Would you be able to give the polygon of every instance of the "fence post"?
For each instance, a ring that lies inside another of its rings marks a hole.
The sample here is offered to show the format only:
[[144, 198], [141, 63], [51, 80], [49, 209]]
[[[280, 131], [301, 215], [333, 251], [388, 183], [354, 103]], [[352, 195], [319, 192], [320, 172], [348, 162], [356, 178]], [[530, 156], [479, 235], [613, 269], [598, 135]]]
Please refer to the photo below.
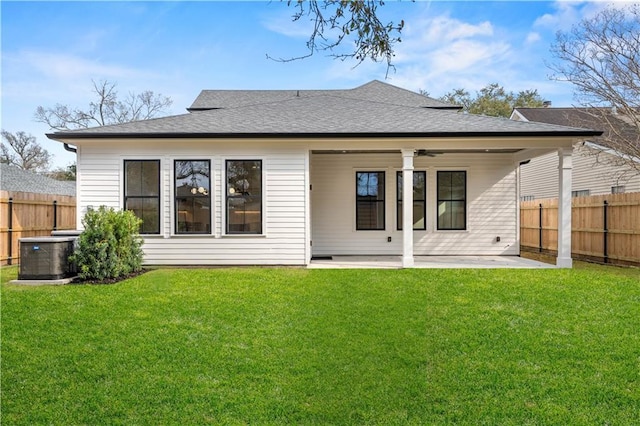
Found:
[[541, 253], [543, 250], [543, 206], [541, 202], [539, 205], [539, 252]]
[[54, 200], [53, 203], [53, 231], [56, 231], [57, 229], [57, 200]]
[[13, 236], [13, 225], [12, 227], [13, 219], [13, 199], [11, 196], [8, 201], [8, 253], [7, 264], [12, 266], [12, 258]]
[[603, 236], [604, 240], [603, 251], [604, 263], [608, 263], [608, 224], [607, 215], [608, 207], [608, 203], [605, 199], [604, 201], [603, 210], [604, 210], [603, 221], [604, 222], [603, 227]]

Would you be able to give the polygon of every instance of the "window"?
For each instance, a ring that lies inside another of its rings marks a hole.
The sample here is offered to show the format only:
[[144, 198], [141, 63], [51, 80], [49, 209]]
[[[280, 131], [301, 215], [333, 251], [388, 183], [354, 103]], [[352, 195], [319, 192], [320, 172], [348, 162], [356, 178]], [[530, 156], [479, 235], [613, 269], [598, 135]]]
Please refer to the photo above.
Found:
[[438, 211], [437, 230], [466, 230], [466, 171], [437, 171], [437, 207]]
[[623, 185], [618, 185], [620, 186], [615, 186], [611, 187], [611, 192], [612, 194], [625, 193], [625, 186]]
[[590, 190], [586, 189], [588, 190], [580, 190], [572, 191], [572, 197], [580, 197], [589, 196], [590, 194]]
[[535, 200], [535, 196], [533, 195], [525, 195], [520, 197], [520, 201], [531, 201]]
[[174, 164], [175, 170], [175, 204], [176, 234], [211, 234], [211, 229], [210, 160], [176, 160]]
[[133, 211], [133, 213], [143, 221], [140, 228], [140, 234], [160, 234], [160, 160], [124, 160], [124, 209]]
[[385, 230], [385, 172], [356, 172], [356, 230]]
[[[425, 230], [426, 228], [426, 171], [413, 171], [413, 230]], [[399, 171], [397, 175], [397, 229], [402, 231], [402, 221], [403, 217], [402, 210], [402, 190], [403, 174]]]
[[263, 209], [262, 160], [226, 160], [226, 179], [227, 183], [226, 200], [226, 226], [228, 234], [262, 234], [262, 223]]

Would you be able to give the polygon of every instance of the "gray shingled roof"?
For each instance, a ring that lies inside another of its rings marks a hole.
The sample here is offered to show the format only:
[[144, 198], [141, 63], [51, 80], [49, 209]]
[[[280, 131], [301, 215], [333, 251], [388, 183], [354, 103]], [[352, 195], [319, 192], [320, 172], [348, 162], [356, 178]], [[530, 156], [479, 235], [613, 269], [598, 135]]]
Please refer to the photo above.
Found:
[[587, 111], [583, 108], [563, 107], [538, 107], [534, 108], [528, 107], [519, 107], [514, 109], [529, 121], [568, 126], [585, 127], [597, 126], [602, 123], [595, 121], [593, 116], [589, 115]]
[[[514, 108], [518, 113], [530, 122], [535, 122], [577, 127], [584, 128], [595, 128], [604, 130], [602, 137], [596, 137], [592, 138], [593, 141], [606, 146], [610, 145], [610, 140], [616, 140], [622, 135], [626, 141], [638, 140], [639, 137], [637, 128], [629, 123], [624, 121], [620, 115], [613, 112], [612, 108], [585, 108], [563, 107], [544, 107], [542, 108]], [[616, 126], [615, 133], [612, 129], [611, 124]]]
[[[135, 137], [192, 137], [299, 136], [313, 136], [318, 137], [335, 135], [344, 136], [510, 136], [589, 136], [599, 133], [594, 131], [556, 125], [515, 121], [507, 119], [467, 114], [455, 110], [426, 107], [415, 103], [416, 99], [430, 99], [421, 95], [383, 83], [374, 81], [351, 91], [314, 91], [313, 96], [291, 96], [291, 91], [271, 91], [252, 96], [253, 91], [225, 91], [224, 100], [233, 105], [217, 109], [197, 110], [186, 114], [109, 126], [53, 133], [46, 135], [53, 139]], [[263, 102], [255, 102], [260, 96]], [[233, 93], [239, 97], [234, 100]], [[210, 101], [209, 106], [216, 104]]]
[[330, 95], [338, 98], [363, 100], [415, 107], [460, 110], [460, 106], [453, 105], [404, 89], [375, 80], [356, 88], [339, 90], [203, 90], [188, 109], [190, 111], [225, 108], [231, 108], [277, 102], [302, 97], [310, 97]]
[[14, 192], [22, 192], [72, 196], [76, 196], [76, 182], [72, 181], [60, 181], [35, 173], [23, 170], [17, 167], [6, 164], [0, 164], [0, 189], [5, 191]]

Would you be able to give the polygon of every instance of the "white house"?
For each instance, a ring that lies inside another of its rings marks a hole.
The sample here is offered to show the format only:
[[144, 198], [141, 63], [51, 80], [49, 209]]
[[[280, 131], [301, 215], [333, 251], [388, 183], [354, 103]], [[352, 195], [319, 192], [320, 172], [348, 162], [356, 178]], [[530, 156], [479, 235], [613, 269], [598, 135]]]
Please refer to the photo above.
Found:
[[89, 207], [105, 206], [130, 209], [143, 219], [145, 263], [192, 265], [278, 264], [307, 265], [313, 257], [340, 255], [401, 255], [405, 268], [413, 265], [414, 255], [519, 255], [518, 164], [537, 155], [555, 151], [562, 165], [558, 181], [563, 199], [557, 265], [571, 267], [570, 202], [572, 145], [601, 132], [591, 130], [463, 114], [459, 108], [379, 81], [374, 81], [350, 90], [280, 90], [276, 91], [204, 90], [185, 114], [117, 125], [47, 134], [49, 138], [77, 147], [78, 204], [79, 220]]
[[[620, 164], [620, 153], [604, 145], [605, 143], [599, 136], [574, 144], [573, 163], [572, 196], [599, 195], [640, 191], [640, 174], [634, 169]], [[533, 159], [529, 163], [521, 167], [521, 200], [528, 200], [558, 197], [558, 158], [553, 152]], [[598, 119], [598, 115], [591, 115], [586, 109], [545, 107], [546, 108], [515, 108], [510, 119], [522, 121], [537, 122], [580, 127], [607, 128], [607, 124]], [[608, 121], [622, 126], [629, 131], [634, 131], [612, 114]], [[634, 160], [640, 163], [640, 158]]]

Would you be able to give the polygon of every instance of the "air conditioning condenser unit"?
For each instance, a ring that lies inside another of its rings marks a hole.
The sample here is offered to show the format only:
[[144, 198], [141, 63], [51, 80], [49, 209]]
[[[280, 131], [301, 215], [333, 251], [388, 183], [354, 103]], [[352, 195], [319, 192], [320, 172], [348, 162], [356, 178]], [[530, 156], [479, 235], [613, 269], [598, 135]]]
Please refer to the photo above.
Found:
[[73, 254], [75, 242], [78, 237], [30, 237], [19, 239], [20, 249], [20, 257], [19, 280], [54, 280], [68, 278], [75, 275], [76, 269], [74, 264], [69, 261], [69, 256]]

